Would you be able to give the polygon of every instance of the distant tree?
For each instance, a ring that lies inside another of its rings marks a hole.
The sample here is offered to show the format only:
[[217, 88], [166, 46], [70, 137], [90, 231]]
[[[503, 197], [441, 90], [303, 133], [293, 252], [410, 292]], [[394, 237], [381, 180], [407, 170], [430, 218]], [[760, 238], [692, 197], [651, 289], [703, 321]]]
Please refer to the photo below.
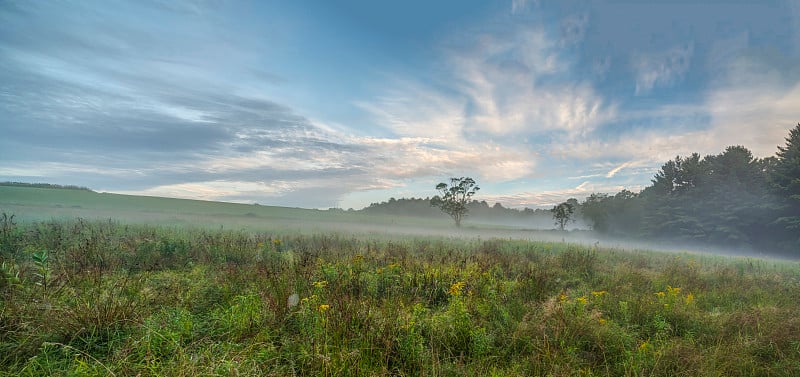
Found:
[[600, 232], [607, 232], [609, 227], [608, 218], [611, 213], [611, 209], [608, 203], [610, 200], [608, 195], [604, 193], [593, 193], [588, 197], [587, 197], [582, 205], [583, 209], [583, 218], [591, 223], [594, 230]]
[[572, 201], [568, 200], [569, 201], [556, 205], [551, 211], [555, 220], [555, 224], [559, 226], [562, 231], [564, 230], [566, 225], [570, 220], [574, 221], [573, 216], [575, 212], [576, 207]]
[[450, 184], [442, 182], [435, 187], [441, 194], [433, 197], [430, 202], [432, 206], [438, 207], [442, 212], [446, 213], [453, 218], [457, 227], [460, 227], [462, 219], [467, 215], [468, 211], [467, 205], [471, 197], [480, 189], [472, 178], [466, 177], [455, 178], [450, 178]]

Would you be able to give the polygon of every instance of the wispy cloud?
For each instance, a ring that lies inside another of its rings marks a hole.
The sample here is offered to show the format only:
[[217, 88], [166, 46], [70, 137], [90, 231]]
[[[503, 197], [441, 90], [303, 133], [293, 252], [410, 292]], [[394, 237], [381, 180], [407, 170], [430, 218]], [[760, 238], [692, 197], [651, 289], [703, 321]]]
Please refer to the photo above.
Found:
[[556, 36], [548, 35], [541, 25], [518, 24], [512, 26], [509, 34], [495, 35], [490, 33], [480, 34], [469, 48], [451, 52], [449, 60], [455, 68], [456, 89], [466, 98], [466, 113], [467, 129], [472, 132], [499, 136], [555, 130], [562, 131], [572, 135], [586, 134], [614, 113], [614, 107], [603, 99], [588, 82], [559, 80], [570, 72], [573, 62], [563, 56], [564, 52]]
[[683, 77], [689, 68], [694, 50], [694, 43], [688, 43], [685, 45], [675, 47], [669, 50], [652, 53], [644, 53], [636, 54], [632, 60], [632, 65], [636, 75], [636, 94], [645, 94], [658, 87], [668, 87], [683, 79]]
[[564, 201], [569, 198], [584, 199], [593, 193], [604, 192], [614, 193], [626, 189], [636, 192], [641, 190], [643, 186], [638, 184], [634, 185], [604, 184], [591, 183], [590, 181], [585, 181], [577, 186], [563, 189], [538, 191], [523, 192], [506, 195], [482, 195], [489, 202], [500, 202], [507, 206], [515, 208], [527, 207], [532, 208], [553, 206]]
[[611, 178], [613, 177], [623, 169], [631, 165], [631, 162], [626, 162], [614, 168], [607, 173], [605, 177], [607, 178]]
[[530, 7], [534, 6], [538, 6], [539, 0], [511, 0], [511, 10], [512, 14], [515, 14], [529, 10]]
[[567, 16], [560, 21], [560, 30], [561, 34], [560, 39], [560, 44], [563, 46], [571, 46], [583, 41], [589, 21], [588, 14], [584, 13]]

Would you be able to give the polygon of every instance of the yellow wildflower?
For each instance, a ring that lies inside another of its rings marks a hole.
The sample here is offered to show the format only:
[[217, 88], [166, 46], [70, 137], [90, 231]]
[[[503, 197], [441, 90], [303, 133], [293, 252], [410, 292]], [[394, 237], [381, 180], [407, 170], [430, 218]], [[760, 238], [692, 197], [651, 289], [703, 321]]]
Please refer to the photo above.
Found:
[[598, 321], [600, 325], [605, 325], [607, 322], [607, 320], [603, 318], [599, 318]]
[[264, 243], [263, 242], [259, 242], [261, 243], [258, 243], [257, 247], [259, 248], [263, 248], [264, 247]]
[[313, 283], [314, 287], [319, 288], [325, 288], [328, 284], [328, 282], [326, 281], [318, 281]]
[[449, 290], [449, 294], [453, 296], [457, 296], [461, 295], [463, 289], [466, 283], [464, 282], [458, 281], [460, 282], [457, 282], [452, 285], [451, 286]]
[[322, 304], [318, 306], [318, 311], [322, 313], [330, 309], [330, 305], [326, 304]]
[[685, 299], [685, 303], [688, 305], [692, 304], [694, 301], [694, 296], [692, 293], [688, 293]]
[[658, 292], [654, 294], [657, 295], [659, 297], [665, 297], [666, 293], [665, 295], [665, 292]]
[[677, 296], [680, 292], [681, 288], [668, 286], [667, 287], [666, 291], [672, 296]]
[[580, 304], [587, 304], [588, 301], [587, 296], [584, 295], [576, 299]]
[[272, 242], [274, 246], [280, 246], [282, 242], [281, 241], [280, 239], [273, 239]]
[[559, 295], [559, 301], [562, 302], [562, 303], [567, 301], [569, 297], [568, 296], [568, 295], [562, 293], [562, 294]]
[[648, 341], [644, 341], [638, 348], [639, 351], [642, 352], [646, 352], [649, 347], [649, 343]]
[[593, 290], [592, 295], [597, 298], [609, 293], [608, 292], [604, 290], [602, 291], [594, 291]]

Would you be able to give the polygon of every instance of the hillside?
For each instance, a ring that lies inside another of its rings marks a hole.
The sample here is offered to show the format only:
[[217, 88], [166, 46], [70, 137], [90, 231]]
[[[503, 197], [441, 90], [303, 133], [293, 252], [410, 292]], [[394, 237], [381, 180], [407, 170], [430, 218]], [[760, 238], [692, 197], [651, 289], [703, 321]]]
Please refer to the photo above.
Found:
[[352, 234], [367, 233], [379, 233], [484, 237], [498, 236], [515, 238], [562, 239], [563, 235], [554, 235], [549, 232], [532, 232], [529, 226], [514, 226], [510, 224], [485, 223], [468, 220], [463, 228], [456, 229], [449, 218], [441, 213], [433, 217], [416, 216], [399, 211], [395, 213], [384, 211], [380, 212], [308, 209], [169, 198], [102, 193], [85, 190], [67, 190], [51, 188], [0, 186], [0, 211], [15, 215], [15, 219], [20, 222], [81, 218], [98, 220], [113, 219], [124, 223], [199, 227], [211, 229], [226, 228], [257, 230], [276, 230], [306, 233], [320, 231], [332, 231]]

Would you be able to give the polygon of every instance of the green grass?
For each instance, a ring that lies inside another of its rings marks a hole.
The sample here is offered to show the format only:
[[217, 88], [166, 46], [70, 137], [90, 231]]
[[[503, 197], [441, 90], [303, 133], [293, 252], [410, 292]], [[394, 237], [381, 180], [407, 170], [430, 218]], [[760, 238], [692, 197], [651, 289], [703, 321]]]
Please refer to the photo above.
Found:
[[320, 210], [181, 199], [102, 193], [88, 191], [24, 187], [0, 186], [0, 209], [15, 214], [17, 222], [31, 222], [55, 219], [70, 219], [78, 217], [88, 219], [113, 219], [127, 223], [169, 225], [199, 227], [211, 229], [222, 227], [233, 227], [237, 229], [264, 230], [277, 230], [312, 233], [326, 231], [367, 233], [374, 232], [394, 232], [405, 229], [405, 233], [417, 233], [420, 229], [453, 230], [452, 221], [444, 214], [438, 218], [378, 215], [338, 210]]
[[[0, 225], [0, 375], [115, 375], [119, 376], [276, 375], [530, 376], [791, 376], [800, 374], [800, 264], [792, 262], [596, 248], [567, 243], [415, 237], [383, 237], [332, 232], [305, 234], [294, 231], [239, 230], [147, 225], [77, 219]], [[184, 202], [186, 213], [209, 204]]]

